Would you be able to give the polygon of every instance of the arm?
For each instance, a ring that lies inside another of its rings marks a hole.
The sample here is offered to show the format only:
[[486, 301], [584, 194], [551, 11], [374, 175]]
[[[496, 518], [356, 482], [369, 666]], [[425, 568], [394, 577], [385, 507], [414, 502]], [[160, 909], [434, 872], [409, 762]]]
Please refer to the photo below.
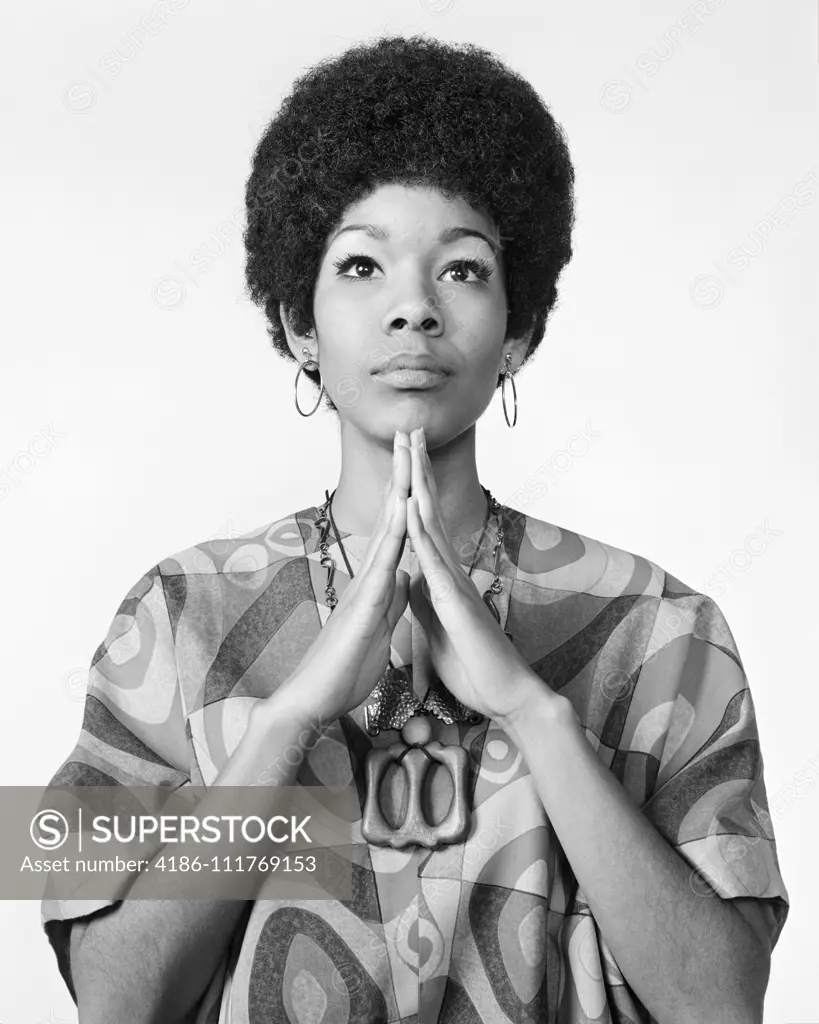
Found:
[[[76, 923], [72, 928], [70, 947], [72, 974], [76, 990], [80, 1024], [107, 1024], [126, 1020], [131, 1024], [187, 1024], [202, 997], [248, 905], [244, 900], [201, 901], [140, 899], [140, 891], [145, 888], [145, 876], [140, 874], [123, 902], [112, 911]], [[262, 772], [271, 793], [271, 809], [275, 802], [275, 787], [293, 785], [298, 766], [279, 758], [271, 780], [270, 752], [294, 745], [307, 728], [314, 738], [317, 728], [277, 701], [276, 694], [253, 709], [247, 730], [213, 785], [220, 786], [257, 785]], [[196, 807], [200, 818], [210, 812], [207, 794]]]
[[727, 901], [716, 896], [704, 899], [691, 885], [692, 868], [664, 840], [592, 749], [568, 700], [544, 688], [541, 680], [533, 676], [532, 696], [521, 713], [500, 724], [524, 756], [543, 804], [594, 917], [626, 980], [655, 1019], [663, 1024], [704, 1024], [716, 1020], [746, 1024], [762, 1021], [763, 1001], [770, 969], [770, 951], [746, 918]]

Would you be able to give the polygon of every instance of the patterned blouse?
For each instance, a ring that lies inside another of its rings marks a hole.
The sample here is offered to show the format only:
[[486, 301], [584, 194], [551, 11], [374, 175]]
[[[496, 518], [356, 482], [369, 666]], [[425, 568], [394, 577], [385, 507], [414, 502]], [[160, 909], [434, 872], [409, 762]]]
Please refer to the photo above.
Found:
[[[249, 902], [219, 968], [204, 986], [196, 1024], [518, 1024], [655, 1023], [622, 974], [586, 902], [520, 753], [494, 721], [447, 724], [433, 717], [433, 739], [462, 744], [470, 753], [471, 828], [465, 842], [432, 850], [412, 846], [399, 850], [371, 845], [355, 830], [352, 900], [261, 900]], [[769, 902], [775, 914], [774, 945], [789, 913], [789, 899], [778, 864], [752, 696], [732, 634], [718, 606], [647, 559], [502, 506], [505, 533], [499, 569], [504, 590], [494, 598], [503, 629], [543, 683], [570, 699], [593, 749], [672, 848], [700, 873], [702, 891], [715, 898], [752, 897]], [[315, 506], [239, 536], [197, 544], [155, 564], [126, 594], [92, 660], [80, 737], [52, 779], [51, 785], [210, 786], [243, 736], [251, 706], [270, 695], [296, 668], [329, 616]], [[357, 787], [363, 812], [363, 764], [369, 748], [396, 742], [396, 730], [367, 735], [362, 705], [326, 729], [300, 764], [297, 784]], [[41, 917], [63, 978], [75, 1000], [67, 954], [70, 923], [118, 900], [42, 900]], [[392, 637], [392, 658], [422, 697], [432, 678], [424, 631], [408, 606]], [[471, 577], [482, 594], [491, 583], [494, 538], [490, 529], [477, 549]], [[443, 767], [431, 780], [432, 821], [444, 816], [453, 787]], [[369, 538], [340, 532], [354, 576], [360, 567]], [[338, 597], [350, 579], [331, 530], [329, 537]], [[396, 770], [384, 798], [400, 807], [404, 775]], [[417, 557], [406, 543], [401, 567], [418, 577]]]

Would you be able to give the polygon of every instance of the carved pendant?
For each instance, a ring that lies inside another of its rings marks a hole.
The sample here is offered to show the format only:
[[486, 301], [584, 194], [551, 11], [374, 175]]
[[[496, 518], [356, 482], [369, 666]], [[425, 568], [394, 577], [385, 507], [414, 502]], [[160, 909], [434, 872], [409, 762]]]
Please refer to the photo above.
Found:
[[[423, 700], [417, 697], [390, 664], [365, 707], [365, 728], [370, 735], [377, 735], [382, 728], [400, 728], [402, 739], [386, 748], [371, 748], [365, 759], [366, 800], [362, 820], [362, 834], [365, 840], [374, 845], [398, 848], [414, 845], [435, 849], [443, 845], [462, 842], [468, 836], [471, 814], [467, 791], [469, 754], [461, 745], [444, 745], [437, 741], [430, 742], [431, 728], [423, 713], [433, 714], [447, 723], [458, 721], [479, 722], [483, 716], [462, 704], [435, 678]], [[425, 778], [430, 765], [435, 762], [447, 765], [455, 792], [446, 818], [432, 826], [424, 817], [421, 802]], [[383, 813], [378, 796], [385, 773], [393, 762], [403, 768], [407, 785], [407, 813], [399, 828], [391, 828]], [[498, 576], [481, 597], [500, 625], [500, 615], [492, 597], [502, 591]], [[503, 631], [508, 640], [514, 642], [511, 633]]]
[[[362, 820], [362, 836], [371, 844], [399, 849], [412, 844], [434, 850], [442, 845], [462, 842], [468, 835], [471, 816], [467, 791], [468, 764], [469, 754], [460, 745], [444, 745], [437, 741], [430, 742], [431, 726], [425, 717], [414, 716], [401, 728], [402, 739], [386, 748], [372, 748], [365, 758], [366, 800]], [[444, 763], [449, 769], [454, 789], [452, 802], [446, 817], [437, 825], [430, 825], [424, 817], [421, 800], [426, 774], [432, 762]], [[393, 829], [385, 819], [378, 796], [384, 774], [393, 762], [403, 767], [407, 784], [407, 813], [399, 828]]]

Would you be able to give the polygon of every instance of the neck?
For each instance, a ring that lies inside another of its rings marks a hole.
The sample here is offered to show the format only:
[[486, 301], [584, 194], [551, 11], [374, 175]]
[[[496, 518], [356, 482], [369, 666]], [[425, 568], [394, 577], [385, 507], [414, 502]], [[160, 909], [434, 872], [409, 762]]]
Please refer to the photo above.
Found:
[[[341, 421], [342, 462], [339, 480], [332, 504], [333, 516], [340, 531], [357, 535], [372, 536], [383, 504], [383, 493], [392, 476], [392, 437], [387, 441], [364, 434], [355, 426]], [[456, 551], [460, 550], [475, 531], [480, 530], [487, 513], [487, 501], [478, 477], [475, 455], [475, 425], [442, 446], [433, 448], [434, 438], [427, 437], [427, 445], [443, 518]]]

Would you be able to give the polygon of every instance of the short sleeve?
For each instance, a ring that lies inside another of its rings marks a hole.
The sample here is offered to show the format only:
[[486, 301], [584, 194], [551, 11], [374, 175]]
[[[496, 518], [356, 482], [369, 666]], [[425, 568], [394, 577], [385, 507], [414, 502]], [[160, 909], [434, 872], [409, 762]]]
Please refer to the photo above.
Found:
[[769, 901], [776, 921], [769, 938], [774, 948], [789, 913], [789, 898], [780, 870], [764, 778], [764, 768], [753, 698], [737, 647], [722, 611], [711, 598], [688, 590], [680, 583], [679, 592], [661, 600], [640, 680], [656, 698], [646, 715], [654, 718], [654, 752], [659, 764], [651, 793], [642, 810], [662, 835], [696, 871], [691, 880], [696, 891], [725, 898], [753, 897]]
[[[49, 786], [167, 786], [168, 794], [190, 783], [190, 763], [185, 714], [176, 663], [174, 639], [159, 567], [155, 566], [135, 583], [122, 600], [104, 638], [91, 660], [80, 735], [75, 745], [49, 782]], [[68, 953], [71, 921], [119, 904], [120, 899], [61, 900], [44, 898], [41, 902], [41, 922], [57, 958], [58, 967], [75, 1003], [76, 996], [71, 978]]]

